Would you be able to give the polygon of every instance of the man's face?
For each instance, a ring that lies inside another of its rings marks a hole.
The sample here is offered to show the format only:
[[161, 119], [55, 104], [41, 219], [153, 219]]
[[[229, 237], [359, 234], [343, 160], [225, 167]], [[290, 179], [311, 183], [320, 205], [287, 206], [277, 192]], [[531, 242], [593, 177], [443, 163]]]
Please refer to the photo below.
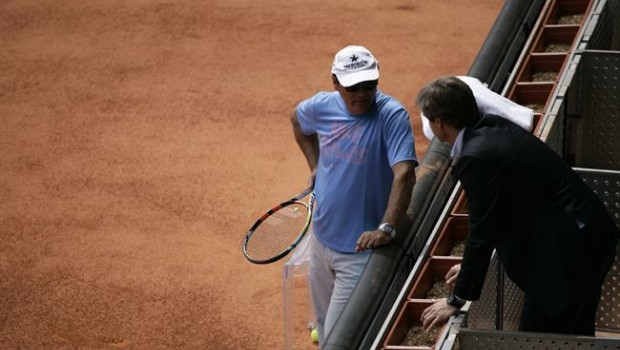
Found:
[[357, 116], [364, 114], [374, 105], [376, 89], [377, 91], [378, 80], [372, 81], [365, 81], [349, 87], [343, 87], [334, 76], [333, 81], [335, 89], [339, 92], [345, 103], [350, 114]]

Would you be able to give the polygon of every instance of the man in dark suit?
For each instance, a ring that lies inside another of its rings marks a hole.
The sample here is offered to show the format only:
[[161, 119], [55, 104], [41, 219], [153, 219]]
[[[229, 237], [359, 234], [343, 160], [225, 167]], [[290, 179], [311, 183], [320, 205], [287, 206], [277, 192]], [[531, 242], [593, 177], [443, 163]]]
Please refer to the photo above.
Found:
[[429, 120], [433, 134], [442, 141], [452, 142], [455, 176], [459, 179], [468, 198], [470, 232], [461, 266], [452, 292], [448, 298], [437, 301], [422, 313], [422, 323], [426, 330], [444, 323], [461, 308], [467, 300], [473, 301], [479, 298], [492, 253], [494, 248], [509, 277], [524, 291], [525, 297], [520, 326], [521, 331], [594, 335], [596, 312], [604, 279], [615, 257], [617, 243], [620, 232], [599, 199], [574, 171], [551, 149], [535, 136], [506, 119], [491, 115], [480, 115], [473, 94], [468, 86], [455, 77], [444, 77], [431, 82], [418, 94], [417, 105]]

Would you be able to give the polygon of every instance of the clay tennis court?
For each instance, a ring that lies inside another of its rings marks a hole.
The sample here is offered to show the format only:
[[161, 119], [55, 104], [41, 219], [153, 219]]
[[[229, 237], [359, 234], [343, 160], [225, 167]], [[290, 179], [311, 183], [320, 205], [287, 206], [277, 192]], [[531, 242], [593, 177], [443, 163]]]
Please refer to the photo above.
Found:
[[[306, 184], [307, 168], [291, 134], [288, 116], [298, 101], [320, 90], [332, 90], [329, 71], [334, 52], [348, 44], [361, 44], [372, 50], [381, 64], [380, 89], [401, 101], [411, 112], [419, 158], [427, 147], [412, 100], [424, 83], [439, 75], [467, 73], [503, 2], [488, 0], [287, 1], [211, 0], [135, 0], [131, 1], [5, 0], [0, 2], [0, 335], [0, 347], [8, 349], [283, 349], [282, 261], [264, 267], [245, 261], [239, 248], [247, 228], [262, 211], [300, 190]], [[315, 348], [308, 339], [307, 348]]]

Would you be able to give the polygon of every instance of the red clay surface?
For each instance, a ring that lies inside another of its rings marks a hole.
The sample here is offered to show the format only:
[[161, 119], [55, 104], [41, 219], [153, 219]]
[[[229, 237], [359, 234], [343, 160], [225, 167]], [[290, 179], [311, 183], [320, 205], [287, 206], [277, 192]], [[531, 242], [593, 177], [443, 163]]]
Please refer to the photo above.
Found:
[[239, 247], [245, 232], [257, 214], [302, 188], [306, 182], [307, 168], [291, 134], [288, 116], [297, 101], [321, 90], [331, 90], [329, 69], [334, 52], [350, 43], [366, 45], [381, 61], [381, 90], [399, 99], [411, 110], [420, 158], [426, 149], [413, 99], [424, 83], [440, 75], [466, 73], [503, 3], [491, 0], [284, 1], [268, 0], [136, 0], [132, 1], [0, 0], [0, 338], [1, 349], [283, 349], [282, 261], [268, 266], [252, 265], [243, 258]]

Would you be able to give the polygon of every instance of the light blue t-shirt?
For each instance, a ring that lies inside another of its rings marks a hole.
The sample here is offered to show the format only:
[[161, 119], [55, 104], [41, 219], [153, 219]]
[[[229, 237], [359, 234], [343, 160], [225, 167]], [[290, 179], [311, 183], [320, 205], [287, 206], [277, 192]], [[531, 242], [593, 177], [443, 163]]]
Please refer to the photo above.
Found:
[[377, 229], [381, 222], [387, 206], [393, 180], [392, 165], [402, 161], [417, 161], [414, 148], [414, 142], [408, 113], [400, 103], [391, 97], [377, 91], [375, 104], [365, 115], [353, 116], [349, 114], [344, 101], [337, 91], [332, 92], [321, 92], [302, 102], [297, 107], [296, 112], [302, 132], [307, 135], [317, 134], [319, 138], [320, 152], [315, 185], [316, 203], [313, 219], [313, 232], [320, 242], [331, 249], [342, 252], [354, 252], [357, 240], [364, 231]]

